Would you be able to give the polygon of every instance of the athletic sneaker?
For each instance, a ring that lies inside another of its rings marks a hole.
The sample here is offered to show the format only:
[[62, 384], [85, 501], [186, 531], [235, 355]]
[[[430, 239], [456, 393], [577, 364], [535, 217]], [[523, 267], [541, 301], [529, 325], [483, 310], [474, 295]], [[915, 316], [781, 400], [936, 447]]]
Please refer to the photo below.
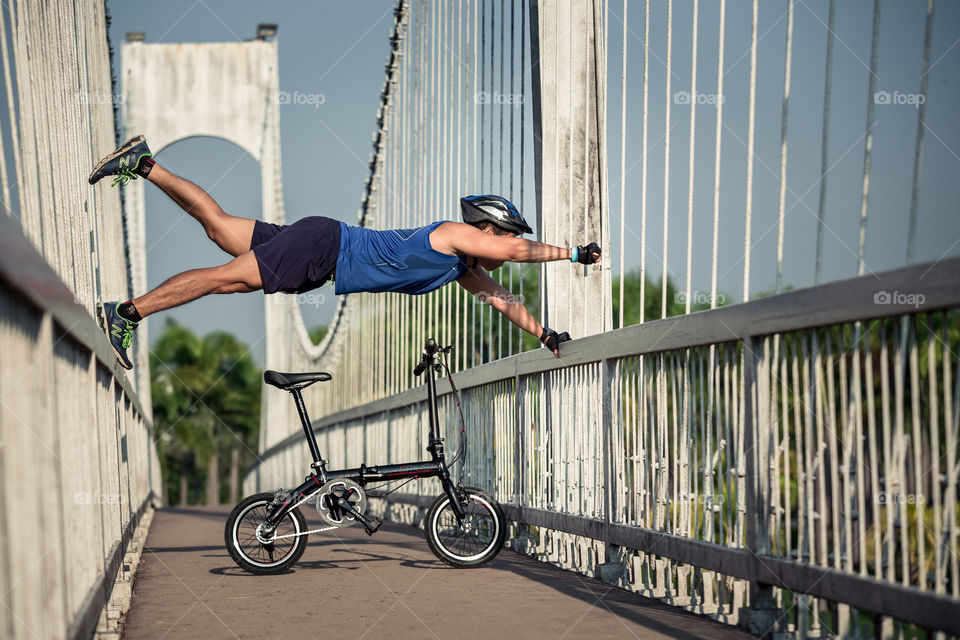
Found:
[[118, 182], [125, 185], [129, 179], [137, 179], [138, 175], [142, 177], [146, 177], [153, 165], [152, 155], [142, 134], [129, 140], [100, 161], [89, 176], [89, 183], [94, 184], [104, 177], [110, 175], [117, 175], [111, 186], [115, 186]]
[[124, 368], [129, 370], [133, 368], [133, 364], [127, 354], [127, 349], [131, 346], [133, 332], [139, 323], [130, 321], [119, 315], [118, 310], [119, 302], [110, 302], [97, 305], [97, 316], [100, 326], [105, 332], [119, 362]]

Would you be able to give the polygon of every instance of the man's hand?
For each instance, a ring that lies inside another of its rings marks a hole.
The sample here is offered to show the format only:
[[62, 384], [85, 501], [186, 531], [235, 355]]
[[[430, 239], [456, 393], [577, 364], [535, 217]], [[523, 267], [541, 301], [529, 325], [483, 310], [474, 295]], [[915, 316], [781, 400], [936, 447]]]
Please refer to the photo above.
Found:
[[589, 265], [600, 261], [601, 257], [601, 248], [597, 243], [592, 242], [584, 246], [578, 246], [575, 251], [575, 260], [582, 264]]
[[548, 327], [544, 327], [540, 337], [540, 341], [559, 358], [559, 344], [571, 340], [570, 335], [566, 332], [558, 333]]

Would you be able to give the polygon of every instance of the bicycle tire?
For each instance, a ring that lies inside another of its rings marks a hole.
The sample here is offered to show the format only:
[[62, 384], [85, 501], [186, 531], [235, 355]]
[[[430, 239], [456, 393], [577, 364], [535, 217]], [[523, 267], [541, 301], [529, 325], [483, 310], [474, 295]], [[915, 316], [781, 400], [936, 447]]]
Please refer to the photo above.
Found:
[[441, 494], [428, 509], [424, 525], [425, 535], [429, 548], [441, 561], [458, 568], [476, 568], [492, 560], [502, 549], [506, 535], [506, 519], [500, 506], [488, 494], [474, 487], [464, 487], [467, 498], [467, 524], [469, 531], [463, 531], [458, 527], [449, 496]]
[[[226, 521], [224, 535], [225, 545], [231, 557], [238, 566], [248, 572], [259, 575], [271, 575], [287, 571], [300, 559], [307, 545], [307, 535], [301, 535], [283, 539], [281, 544], [265, 545], [256, 539], [256, 527], [266, 519], [268, 506], [272, 501], [274, 496], [270, 493], [260, 493], [249, 496], [236, 505]], [[278, 525], [275, 535], [287, 535], [307, 531], [306, 521], [299, 508], [295, 508], [285, 515]], [[274, 559], [278, 546], [281, 555]]]

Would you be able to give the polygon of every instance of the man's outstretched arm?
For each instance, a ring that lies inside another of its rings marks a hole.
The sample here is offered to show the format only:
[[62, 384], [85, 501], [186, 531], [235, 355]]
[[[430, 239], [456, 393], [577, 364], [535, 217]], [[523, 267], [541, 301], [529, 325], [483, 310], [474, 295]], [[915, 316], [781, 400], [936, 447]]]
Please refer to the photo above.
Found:
[[[470, 269], [467, 274], [458, 279], [457, 283], [473, 295], [480, 296], [483, 301], [489, 304], [515, 325], [540, 340], [544, 328], [528, 311], [522, 303], [508, 290], [494, 280], [491, 276], [479, 269]], [[559, 358], [559, 349], [553, 348], [553, 353]]]
[[[524, 239], [486, 233], [468, 224], [450, 222], [440, 226], [431, 235], [431, 245], [438, 251], [452, 255], [459, 253], [480, 258], [527, 263], [546, 262], [571, 259], [572, 249]], [[599, 248], [591, 257], [593, 262], [600, 262]]]

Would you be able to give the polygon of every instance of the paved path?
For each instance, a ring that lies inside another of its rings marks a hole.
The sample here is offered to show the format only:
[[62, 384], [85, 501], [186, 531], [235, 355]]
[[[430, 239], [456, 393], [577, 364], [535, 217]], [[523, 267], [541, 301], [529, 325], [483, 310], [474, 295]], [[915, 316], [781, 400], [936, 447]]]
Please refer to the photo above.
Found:
[[[136, 579], [132, 605], [125, 624], [124, 637], [181, 639], [334, 637], [340, 638], [497, 638], [752, 638], [740, 631], [612, 587], [600, 581], [567, 572], [506, 550], [484, 568], [458, 571], [434, 559], [419, 529], [386, 523], [371, 539], [357, 526], [311, 536], [306, 553], [290, 573], [274, 576], [254, 576], [237, 568], [223, 546], [223, 529], [228, 509], [164, 509], [156, 512]], [[312, 528], [321, 525], [305, 511]]]

